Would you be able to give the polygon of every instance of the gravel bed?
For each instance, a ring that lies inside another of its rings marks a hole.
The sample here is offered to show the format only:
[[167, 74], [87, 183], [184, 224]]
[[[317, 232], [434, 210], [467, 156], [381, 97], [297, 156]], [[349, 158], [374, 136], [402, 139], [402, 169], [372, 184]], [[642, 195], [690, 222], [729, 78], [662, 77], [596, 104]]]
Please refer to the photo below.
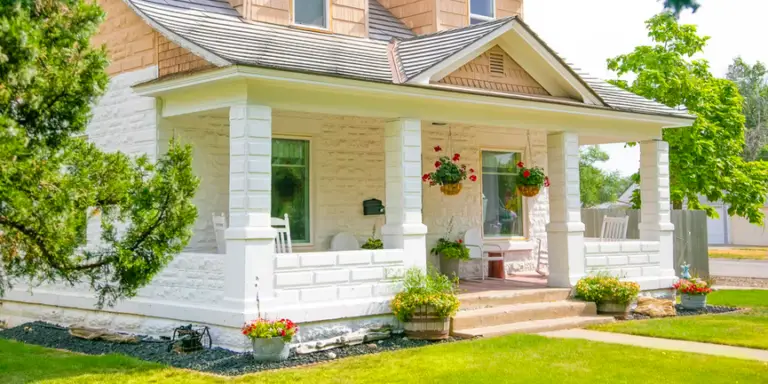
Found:
[[318, 363], [341, 358], [456, 341], [456, 339], [433, 341], [413, 340], [399, 336], [375, 342], [375, 348], [370, 344], [364, 344], [339, 348], [305, 355], [297, 355], [292, 352], [288, 360], [281, 362], [255, 362], [249, 353], [236, 353], [219, 347], [186, 354], [168, 352], [169, 341], [160, 341], [144, 337], [141, 342], [133, 344], [123, 344], [101, 341], [92, 341], [72, 337], [65, 328], [42, 322], [33, 322], [0, 331], [0, 338], [15, 340], [30, 344], [94, 355], [114, 353], [134, 357], [142, 360], [164, 364], [179, 368], [189, 369], [223, 375], [235, 375]]
[[[737, 311], [742, 308], [723, 306], [716, 306], [708, 305], [704, 308], [700, 309], [687, 309], [683, 308], [681, 304], [676, 304], [675, 307], [677, 313], [676, 317], [685, 316], [689, 316], [709, 314], [716, 314], [727, 313]], [[650, 319], [650, 317], [646, 315], [638, 314], [633, 312], [628, 316], [624, 319], [619, 320], [641, 320]]]
[[758, 288], [768, 288], [768, 279], [760, 278], [734, 277], [714, 276], [715, 284], [725, 286], [743, 287]]

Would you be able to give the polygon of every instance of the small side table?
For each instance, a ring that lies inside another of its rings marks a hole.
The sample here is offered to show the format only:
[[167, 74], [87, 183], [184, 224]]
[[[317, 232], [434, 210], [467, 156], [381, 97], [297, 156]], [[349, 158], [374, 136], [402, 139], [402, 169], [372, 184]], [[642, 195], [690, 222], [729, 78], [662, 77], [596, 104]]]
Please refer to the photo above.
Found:
[[[494, 261], [488, 261], [488, 277], [492, 278], [501, 279], [506, 279], [506, 274], [503, 260], [498, 260]], [[489, 252], [489, 256], [497, 257], [504, 256], [504, 252]]]

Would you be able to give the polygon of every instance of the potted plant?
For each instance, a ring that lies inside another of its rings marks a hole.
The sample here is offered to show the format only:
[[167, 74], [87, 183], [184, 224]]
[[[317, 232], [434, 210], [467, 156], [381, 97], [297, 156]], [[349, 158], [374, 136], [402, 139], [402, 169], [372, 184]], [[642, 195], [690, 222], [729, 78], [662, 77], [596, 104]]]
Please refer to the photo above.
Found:
[[523, 196], [530, 197], [536, 196], [539, 192], [542, 186], [549, 187], [550, 183], [542, 168], [536, 166], [532, 167], [525, 167], [523, 162], [518, 162], [517, 167], [519, 168], [516, 180], [517, 189]]
[[440, 256], [440, 271], [441, 273], [450, 277], [459, 277], [459, 266], [461, 261], [465, 261], [470, 259], [470, 255], [469, 248], [465, 245], [461, 239], [453, 240], [449, 240], [446, 238], [440, 238], [431, 250], [432, 255]]
[[392, 310], [397, 319], [404, 323], [405, 336], [413, 339], [430, 340], [446, 339], [449, 335], [450, 327], [450, 319], [458, 311], [459, 301], [456, 295], [457, 278], [450, 278], [431, 269], [426, 273], [419, 268], [415, 267], [406, 271], [404, 276], [402, 290], [396, 294], [390, 304]]
[[371, 237], [369, 237], [365, 243], [361, 246], [362, 249], [375, 250], [379, 249], [383, 249], [384, 247], [382, 240], [376, 238], [376, 225], [374, 224], [372, 231]]
[[253, 349], [253, 356], [256, 361], [282, 361], [288, 358], [290, 350], [290, 343], [295, 335], [298, 331], [298, 326], [294, 324], [291, 320], [283, 319], [272, 321], [260, 318], [244, 325], [241, 332], [252, 341]]
[[629, 311], [630, 303], [639, 295], [640, 287], [636, 282], [622, 281], [617, 277], [613, 276], [606, 272], [602, 272], [591, 276], [584, 277], [578, 281], [575, 288], [577, 297], [587, 301], [596, 302], [598, 313], [617, 315], [626, 315]]
[[[477, 179], [474, 169], [470, 168], [467, 170], [466, 164], [459, 164], [458, 162], [461, 158], [460, 154], [456, 153], [452, 157], [444, 156], [440, 156], [438, 160], [434, 164], [436, 168], [434, 172], [424, 174], [422, 177], [422, 182], [428, 182], [430, 186], [439, 185], [442, 193], [450, 196], [459, 194], [462, 189], [462, 181], [468, 179], [474, 183]], [[432, 148], [437, 152], [441, 152], [443, 150], [439, 145]]]
[[681, 296], [681, 305], [687, 309], [701, 309], [706, 307], [706, 299], [708, 294], [712, 292], [711, 284], [707, 281], [699, 278], [693, 277], [694, 278], [687, 279], [683, 278], [677, 281], [673, 286]]

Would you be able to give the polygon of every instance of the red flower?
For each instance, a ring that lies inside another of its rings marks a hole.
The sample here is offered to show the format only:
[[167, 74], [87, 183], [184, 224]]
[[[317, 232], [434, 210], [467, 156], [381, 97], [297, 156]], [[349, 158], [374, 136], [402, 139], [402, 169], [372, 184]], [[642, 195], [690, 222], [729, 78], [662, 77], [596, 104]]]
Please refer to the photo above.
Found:
[[452, 159], [455, 162], [460, 160], [460, 155], [457, 153], [455, 153]]
[[440, 161], [436, 161], [434, 165], [435, 165], [436, 168], [439, 168], [441, 166], [441, 162]]
[[425, 182], [429, 179], [430, 175], [429, 177], [429, 174], [424, 174], [422, 177], [422, 181]]
[[526, 170], [523, 172], [523, 176], [526, 178], [528, 178], [530, 175], [531, 174], [530, 171]]
[[284, 330], [285, 329], [281, 330], [281, 336], [285, 336], [286, 335], [286, 331]]
[[474, 173], [475, 172], [473, 168], [470, 168], [469, 171], [470, 173]]
[[476, 175], [472, 175], [468, 178], [473, 182], [475, 182], [477, 179]]
[[462, 239], [458, 239], [457, 242], [457, 243], [462, 244], [463, 242], [463, 240]]
[[517, 163], [517, 167], [519, 168], [523, 168], [524, 167], [524, 163], [521, 161]]
[[548, 178], [549, 177], [545, 177], [544, 182], [544, 186], [546, 187], [550, 187], [550, 182]]
[[434, 147], [433, 148], [435, 152], [439, 152], [443, 149], [438, 145]]

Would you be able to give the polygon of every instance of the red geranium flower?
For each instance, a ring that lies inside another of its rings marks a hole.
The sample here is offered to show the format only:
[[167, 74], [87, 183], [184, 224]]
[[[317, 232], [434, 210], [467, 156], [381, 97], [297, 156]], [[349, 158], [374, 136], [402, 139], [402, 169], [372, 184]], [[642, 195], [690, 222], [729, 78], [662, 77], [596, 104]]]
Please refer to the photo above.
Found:
[[438, 145], [434, 147], [433, 148], [435, 152], [438, 152], [442, 150], [442, 148]]
[[470, 168], [469, 171], [470, 173], [474, 173], [475, 172], [473, 168]]
[[436, 168], [439, 168], [441, 166], [441, 162], [440, 161], [436, 161], [434, 165], [435, 165]]
[[472, 175], [468, 178], [473, 182], [475, 182], [477, 179], [476, 175]]
[[531, 174], [530, 171], [526, 170], [523, 172], [523, 176], [526, 178], [528, 178], [530, 175]]
[[523, 168], [524, 167], [524, 163], [521, 161], [517, 163], [517, 167], [519, 168]]
[[548, 177], [545, 177], [544, 181], [544, 185], [545, 187], [549, 187], [550, 186], [550, 182]]
[[463, 241], [462, 239], [458, 239], [457, 241], [460, 245], [461, 243], [462, 245]]
[[452, 159], [455, 162], [460, 160], [460, 155], [457, 153], [455, 153]]
[[429, 174], [424, 174], [422, 177], [422, 181], [426, 182], [429, 178]]

